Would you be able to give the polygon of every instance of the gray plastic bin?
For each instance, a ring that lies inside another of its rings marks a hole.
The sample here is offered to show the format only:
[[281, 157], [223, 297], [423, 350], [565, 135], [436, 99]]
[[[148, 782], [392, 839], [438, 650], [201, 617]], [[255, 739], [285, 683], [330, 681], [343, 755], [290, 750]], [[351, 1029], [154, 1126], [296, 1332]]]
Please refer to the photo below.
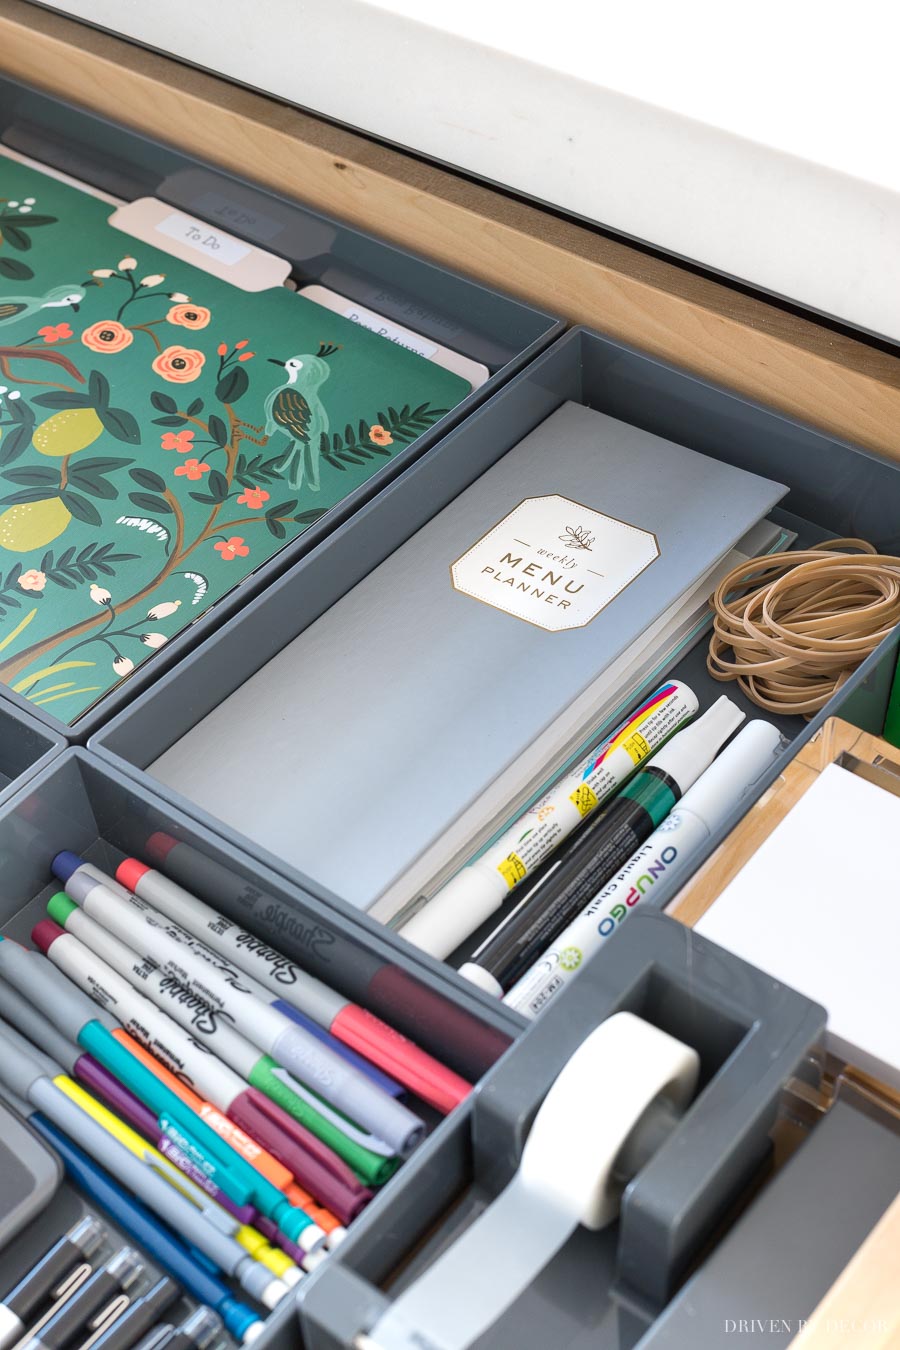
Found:
[[[452, 989], [445, 978], [436, 979], [385, 932], [367, 933], [317, 901], [309, 900], [247, 854], [232, 848], [157, 799], [153, 794], [78, 747], [63, 750], [32, 782], [0, 805], [0, 856], [3, 860], [3, 883], [0, 889], [0, 931], [29, 947], [31, 928], [46, 915], [46, 900], [61, 887], [53, 879], [49, 864], [58, 851], [72, 848], [111, 874], [125, 855], [145, 856], [148, 838], [161, 831], [191, 848], [197, 869], [209, 868], [209, 885], [196, 891], [350, 997], [379, 1014], [474, 1083], [506, 1051], [523, 1025], [517, 1016], [500, 1007], [484, 1007], [478, 995]], [[66, 1181], [50, 1206], [18, 1236], [14, 1250], [0, 1253], [0, 1295], [87, 1209], [96, 1210]], [[287, 1350], [297, 1342], [291, 1298], [270, 1317], [271, 1330], [259, 1343], [263, 1350]], [[407, 1097], [432, 1131], [446, 1135], [449, 1122], [413, 1097]], [[233, 888], [229, 895], [221, 885], [227, 875]]]
[[[155, 759], [517, 442], [566, 399], [578, 401], [729, 462], [785, 482], [791, 490], [775, 516], [797, 529], [801, 544], [835, 534], [867, 537], [889, 553], [900, 548], [900, 472], [895, 466], [584, 328], [571, 330], [357, 516], [353, 531], [335, 534], [325, 548], [300, 562], [273, 585], [252, 610], [230, 621], [175, 671], [165, 676], [92, 738], [91, 747], [141, 776]], [[881, 731], [897, 639], [896, 634], [884, 643], [811, 724], [798, 717], [776, 719], [791, 741], [769, 779], [827, 717], [841, 710], [866, 729]], [[705, 644], [701, 644], [669, 673], [684, 679], [696, 690], [704, 708], [725, 691], [751, 716], [762, 714], [731, 685], [716, 684], [705, 671]], [[227, 830], [196, 803], [160, 783], [160, 793], [212, 829]], [[262, 851], [266, 861], [312, 894], [323, 893], [317, 885], [283, 860]], [[707, 854], [724, 836], [724, 830], [708, 844]], [[349, 914], [351, 907], [330, 896]]]
[[[372, 477], [140, 667], [70, 728], [39, 708], [33, 714], [74, 742], [81, 742], [282, 573], [333, 533], [347, 529], [354, 512], [406, 469], [563, 330], [563, 321], [324, 215], [126, 129], [0, 76], [0, 143], [125, 200], [150, 195], [220, 224], [233, 233], [290, 260], [294, 278], [302, 284], [320, 283], [489, 367], [491, 377], [412, 444], [398, 452]], [[0, 698], [30, 708], [21, 696], [0, 685]]]
[[27, 713], [12, 705], [0, 704], [0, 802], [4, 801], [32, 776], [43, 768], [66, 746], [64, 739]]

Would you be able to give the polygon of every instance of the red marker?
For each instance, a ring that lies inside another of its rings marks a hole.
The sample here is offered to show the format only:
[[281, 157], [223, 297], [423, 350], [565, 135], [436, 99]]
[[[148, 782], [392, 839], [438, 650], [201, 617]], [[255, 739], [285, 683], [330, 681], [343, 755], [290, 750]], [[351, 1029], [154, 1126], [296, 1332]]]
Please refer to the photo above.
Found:
[[[119, 866], [115, 879], [157, 909], [232, 964], [250, 975], [266, 991], [270, 1004], [292, 1007], [371, 1061], [439, 1111], [448, 1113], [471, 1092], [470, 1084], [378, 1018], [302, 970], [288, 958], [208, 906], [161, 873], [130, 857]], [[148, 841], [148, 849], [163, 862], [178, 842], [158, 833]]]

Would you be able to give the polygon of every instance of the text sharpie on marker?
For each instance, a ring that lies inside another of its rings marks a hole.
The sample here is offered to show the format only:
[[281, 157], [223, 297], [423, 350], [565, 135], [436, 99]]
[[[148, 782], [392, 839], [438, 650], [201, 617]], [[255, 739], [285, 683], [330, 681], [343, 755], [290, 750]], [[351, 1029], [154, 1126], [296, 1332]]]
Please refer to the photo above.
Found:
[[218, 1008], [240, 1034], [311, 1087], [335, 1107], [385, 1141], [399, 1156], [406, 1156], [424, 1137], [424, 1125], [420, 1119], [272, 1006], [259, 1000], [246, 988], [191, 948], [191, 934], [172, 932], [173, 922], [133, 893], [126, 901], [119, 892], [76, 871], [68, 872], [68, 855], [64, 863], [58, 854], [53, 865], [58, 874], [62, 871], [67, 893], [91, 917], [198, 996]]
[[[367, 1058], [438, 1110], [449, 1112], [471, 1092], [470, 1084], [378, 1018], [301, 969], [282, 954], [207, 905], [161, 873], [130, 857], [117, 868], [116, 880], [261, 984], [267, 992], [268, 1000], [290, 1017], [297, 1011]], [[150, 841], [157, 853], [178, 845], [157, 834]]]

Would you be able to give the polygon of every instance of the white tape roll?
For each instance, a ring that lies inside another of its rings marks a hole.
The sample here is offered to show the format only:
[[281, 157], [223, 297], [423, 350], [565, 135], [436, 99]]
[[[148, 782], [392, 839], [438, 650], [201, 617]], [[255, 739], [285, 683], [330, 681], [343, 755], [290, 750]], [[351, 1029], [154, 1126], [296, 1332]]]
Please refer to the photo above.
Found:
[[580, 1224], [596, 1230], [616, 1218], [621, 1191], [613, 1170], [617, 1158], [648, 1108], [661, 1097], [683, 1110], [695, 1090], [700, 1061], [695, 1051], [632, 1014], [622, 1012], [608, 1019], [587, 1037], [562, 1070], [537, 1113], [515, 1176], [492, 1204], [430, 1268], [394, 1302], [368, 1335], [357, 1337], [357, 1350], [464, 1350], [512, 1304]]

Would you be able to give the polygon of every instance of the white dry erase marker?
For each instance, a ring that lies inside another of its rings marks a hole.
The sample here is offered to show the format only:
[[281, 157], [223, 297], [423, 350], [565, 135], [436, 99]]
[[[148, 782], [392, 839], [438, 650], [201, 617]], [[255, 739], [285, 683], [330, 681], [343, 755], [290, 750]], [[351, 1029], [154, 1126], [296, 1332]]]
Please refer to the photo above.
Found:
[[533, 872], [583, 821], [630, 778], [643, 762], [698, 711], [699, 703], [693, 691], [682, 682], [671, 680], [659, 687], [605, 740], [515, 821], [496, 843], [444, 885], [400, 931], [404, 938], [439, 959], [444, 959], [500, 907], [514, 889]]
[[783, 741], [777, 728], [764, 720], [752, 720], [740, 732], [687, 792], [655, 831], [510, 990], [502, 1001], [528, 1017], [534, 1018], [571, 979], [614, 932], [631, 911], [652, 894], [655, 900], [672, 894], [683, 873], [713, 832], [724, 822], [733, 808], [770, 766]]

